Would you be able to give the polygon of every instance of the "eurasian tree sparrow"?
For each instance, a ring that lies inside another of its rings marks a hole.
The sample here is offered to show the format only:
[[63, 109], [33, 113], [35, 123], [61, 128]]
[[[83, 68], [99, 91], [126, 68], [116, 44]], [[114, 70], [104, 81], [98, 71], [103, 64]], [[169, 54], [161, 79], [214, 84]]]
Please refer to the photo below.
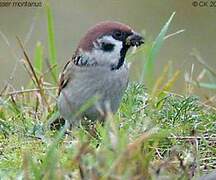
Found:
[[[128, 66], [125, 60], [126, 53], [131, 46], [139, 46], [144, 43], [142, 36], [135, 32], [128, 26], [119, 22], [105, 21], [107, 22], [102, 22], [89, 29], [85, 36], [81, 40], [73, 57], [64, 67], [63, 71], [60, 78], [59, 92], [57, 102], [58, 108], [61, 116], [66, 120], [66, 124], [74, 126], [76, 124], [85, 117], [93, 121], [98, 120], [102, 121], [105, 119], [108, 105], [110, 112], [115, 113], [118, 109], [123, 94], [128, 84]], [[80, 113], [80, 109], [94, 97], [99, 97], [86, 109]]]

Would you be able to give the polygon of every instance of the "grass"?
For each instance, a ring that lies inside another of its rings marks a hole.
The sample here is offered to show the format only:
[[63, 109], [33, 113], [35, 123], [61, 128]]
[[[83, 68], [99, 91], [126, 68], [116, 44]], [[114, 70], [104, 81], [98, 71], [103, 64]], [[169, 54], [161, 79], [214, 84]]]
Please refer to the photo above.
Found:
[[[170, 24], [175, 14], [175, 12], [174, 12], [164, 26], [161, 30], [154, 42], [152, 44], [151, 48], [149, 48], [149, 52], [147, 52], [147, 56], [148, 55], [145, 61], [145, 62], [142, 75], [141, 78], [144, 77], [148, 77], [146, 81], [148, 87], [152, 85], [154, 80], [153, 76], [154, 74], [154, 70], [156, 58], [157, 53], [158, 54], [161, 47], [164, 41], [164, 39], [168, 30]], [[143, 80], [140, 81], [143, 82]]]
[[[44, 106], [39, 106], [36, 113], [37, 100], [31, 98], [37, 96], [34, 92], [15, 96], [16, 100], [10, 97], [2, 99], [0, 116], [1, 128], [1, 147], [0, 176], [4, 178], [13, 178], [21, 176], [30, 179], [61, 179], [66, 176], [71, 176], [77, 179], [83, 177], [87, 177], [103, 179], [112, 178], [125, 178], [129, 179], [141, 177], [155, 177], [155, 178], [167, 176], [174, 179], [183, 178], [187, 179], [192, 174], [198, 175], [200, 173], [215, 168], [215, 160], [216, 150], [212, 143], [215, 143], [215, 122], [216, 114], [214, 110], [201, 104], [197, 97], [180, 97], [172, 94], [168, 94], [161, 99], [157, 98], [152, 99], [146, 92], [145, 88], [141, 85], [136, 83], [131, 83], [124, 97], [119, 111], [114, 117], [110, 115], [107, 120], [105, 125], [97, 124], [96, 126], [98, 138], [93, 137], [81, 127], [77, 128], [69, 135], [64, 135], [60, 132], [54, 132], [47, 129], [47, 121], [54, 112], [43, 111]], [[50, 106], [55, 110], [55, 102]]]
[[[51, 9], [47, 1], [46, 6], [47, 22], [48, 35], [48, 39], [49, 55], [49, 61], [50, 59], [49, 63], [50, 67], [51, 67], [57, 64], [57, 53], [55, 45], [55, 41], [54, 24], [53, 17]], [[51, 70], [52, 76], [54, 81], [56, 81], [56, 78], [58, 73], [57, 69], [53, 69]]]
[[[50, 47], [49, 71], [45, 73], [42, 71], [43, 67], [43, 47], [40, 43], [36, 45], [35, 52], [34, 66], [32, 65], [27, 52], [20, 40], [20, 43], [25, 55], [25, 66], [31, 78], [32, 84], [32, 88], [10, 92], [12, 91], [7, 87], [1, 92], [0, 103], [0, 175], [1, 179], [13, 179], [17, 178], [28, 179], [111, 179], [153, 179], [165, 178], [172, 179], [189, 179], [193, 177], [197, 177], [206, 172], [216, 168], [215, 130], [216, 126], [215, 122], [216, 116], [215, 104], [211, 104], [202, 102], [199, 97], [182, 95], [171, 93], [172, 88], [177, 79], [180, 74], [178, 70], [174, 71], [170, 65], [165, 66], [160, 77], [155, 82], [151, 81], [153, 88], [147, 88], [141, 83], [131, 82], [123, 98], [120, 109], [116, 115], [109, 114], [104, 125], [98, 123], [95, 125], [97, 136], [92, 136], [83, 126], [78, 127], [68, 134], [64, 134], [63, 131], [52, 131], [48, 129], [49, 122], [59, 114], [56, 108], [56, 83], [54, 78], [49, 82], [45, 82], [44, 77], [50, 74], [53, 78], [57, 76], [57, 71], [51, 71], [56, 65], [56, 50], [54, 46], [54, 32], [52, 15], [50, 7], [47, 7], [48, 23], [48, 32]], [[155, 46], [149, 46], [153, 50], [148, 51], [142, 46], [137, 52], [141, 53], [145, 52], [147, 57], [155, 57], [149, 58], [150, 66], [147, 62], [146, 68], [152, 68], [149, 75], [153, 76], [155, 58], [162, 43], [165, 39], [168, 27], [174, 15], [172, 15], [160, 32], [156, 41], [148, 43]], [[189, 82], [193, 86], [193, 82]]]

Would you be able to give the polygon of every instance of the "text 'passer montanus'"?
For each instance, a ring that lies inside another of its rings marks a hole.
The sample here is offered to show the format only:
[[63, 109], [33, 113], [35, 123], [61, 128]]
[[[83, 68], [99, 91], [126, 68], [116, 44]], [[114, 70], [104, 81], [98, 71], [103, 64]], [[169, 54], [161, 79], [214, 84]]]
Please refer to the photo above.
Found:
[[[126, 54], [129, 48], [133, 46], [139, 46], [144, 42], [142, 36], [135, 32], [127, 25], [117, 22], [108, 21], [106, 22], [102, 22], [89, 29], [85, 36], [81, 40], [74, 55], [70, 61], [66, 64], [60, 77], [60, 82], [59, 93], [57, 101], [58, 108], [61, 115], [67, 122], [65, 123], [73, 126], [83, 119], [84, 117], [93, 121], [98, 120], [102, 121], [106, 118], [107, 109], [113, 113], [117, 111], [123, 94], [128, 84], [128, 66], [125, 61]], [[93, 103], [82, 111], [80, 110], [94, 97], [98, 97]]]

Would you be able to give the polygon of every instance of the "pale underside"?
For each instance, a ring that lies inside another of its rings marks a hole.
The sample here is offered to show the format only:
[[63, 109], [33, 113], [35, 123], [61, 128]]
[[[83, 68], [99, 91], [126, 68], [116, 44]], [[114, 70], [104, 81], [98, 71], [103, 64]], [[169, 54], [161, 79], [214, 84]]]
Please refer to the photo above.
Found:
[[[118, 108], [123, 94], [127, 86], [128, 82], [128, 68], [125, 63], [120, 69], [113, 71], [105, 66], [86, 66], [86, 67], [74, 65], [72, 61], [67, 65], [64, 77], [67, 81], [65, 82], [66, 84], [59, 94], [58, 101], [58, 107], [61, 115], [72, 125], [78, 123], [81, 118], [86, 117], [92, 120], [103, 120], [105, 115], [106, 115], [107, 111], [116, 112]], [[81, 109], [84, 112], [79, 113]]]

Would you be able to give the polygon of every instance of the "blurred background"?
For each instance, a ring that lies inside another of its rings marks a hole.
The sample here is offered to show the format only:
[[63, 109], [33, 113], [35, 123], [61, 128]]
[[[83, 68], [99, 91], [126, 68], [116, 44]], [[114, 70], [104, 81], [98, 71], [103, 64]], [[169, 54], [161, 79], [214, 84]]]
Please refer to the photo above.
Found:
[[[175, 69], [179, 69], [181, 72], [180, 76], [175, 84], [175, 89], [179, 92], [184, 91], [184, 76], [185, 72], [190, 72], [192, 64], [194, 64], [194, 71], [193, 76], [196, 78], [202, 69], [201, 65], [190, 55], [193, 49], [197, 49], [206, 63], [215, 70], [216, 66], [216, 49], [215, 45], [216, 37], [216, 7], [192, 7], [192, 0], [165, 0], [161, 1], [153, 0], [113, 0], [105, 1], [93, 0], [89, 1], [71, 0], [65, 0], [60, 2], [59, 0], [52, 0], [50, 4], [53, 12], [57, 51], [58, 62], [60, 68], [72, 55], [81, 37], [89, 27], [100, 21], [107, 20], [111, 20], [120, 21], [129, 25], [139, 32], [144, 32], [147, 39], [154, 40], [173, 12], [175, 11], [176, 15], [172, 21], [168, 34], [175, 32], [181, 29], [185, 29], [184, 32], [166, 40], [156, 60], [156, 72], [155, 76], [158, 77], [162, 72], [164, 66], [171, 60]], [[33, 59], [35, 46], [39, 40], [44, 46], [45, 58], [48, 57], [47, 48], [47, 21], [43, 3], [43, 8], [13, 8], [15, 7], [6, 8], [0, 7], [0, 89], [8, 82], [16, 88], [19, 89], [29, 81], [28, 75], [20, 62], [22, 56], [21, 51], [16, 39], [16, 36], [20, 37], [25, 44], [25, 46], [31, 58]], [[134, 59], [131, 75], [133, 80], [136, 80], [140, 75], [142, 60]], [[197, 93], [201, 94], [206, 93], [206, 90], [198, 89]]]

